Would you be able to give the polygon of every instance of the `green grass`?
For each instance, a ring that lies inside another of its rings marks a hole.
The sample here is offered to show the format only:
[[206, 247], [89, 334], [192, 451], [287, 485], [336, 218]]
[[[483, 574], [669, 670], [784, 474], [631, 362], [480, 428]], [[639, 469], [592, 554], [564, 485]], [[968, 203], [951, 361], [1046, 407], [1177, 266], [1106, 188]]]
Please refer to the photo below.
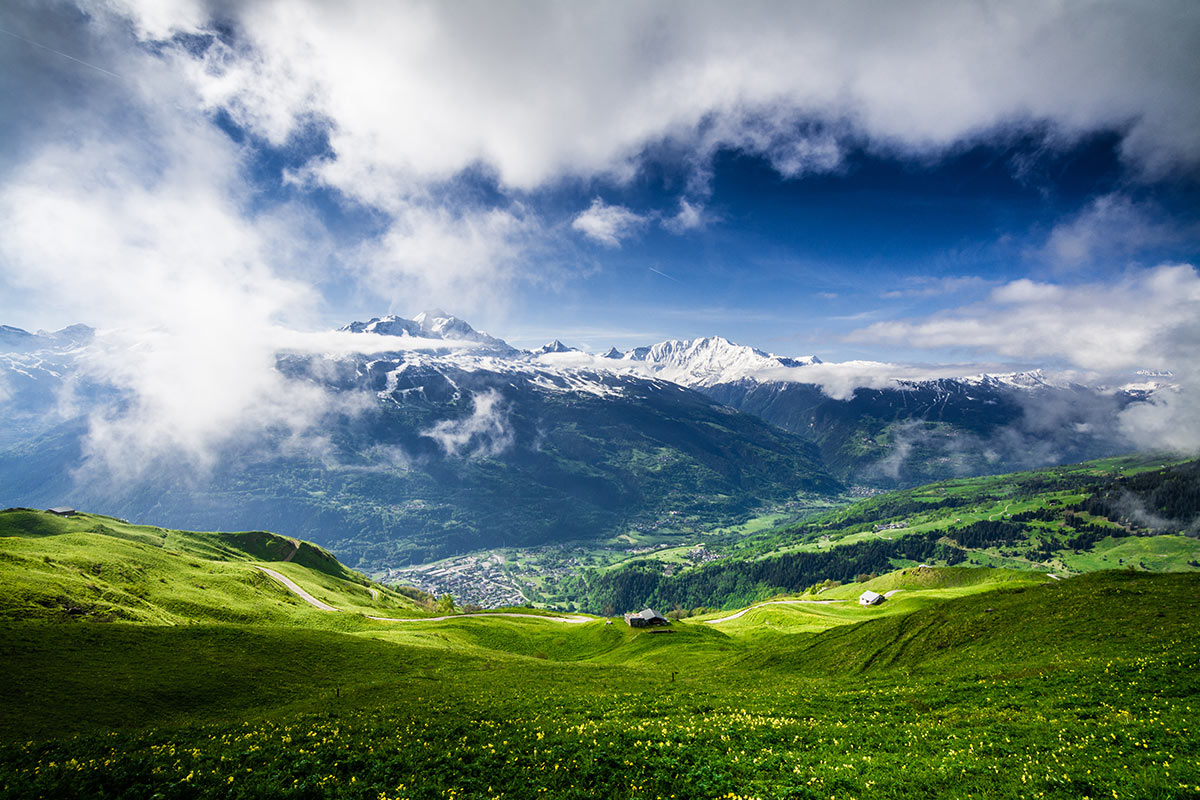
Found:
[[1156, 572], [1192, 570], [1191, 564], [1200, 562], [1200, 540], [1176, 535], [1162, 535], [1160, 536], [1101, 540], [1093, 550], [1074, 554], [1064, 554], [1062, 560], [1070, 570], [1077, 572], [1111, 569], [1127, 565]]
[[[297, 548], [264, 535], [195, 534], [138, 527], [91, 515], [66, 521], [33, 512], [6, 512], [0, 547], [0, 796], [162, 798], [619, 798], [1069, 798], [1193, 798], [1200, 794], [1200, 739], [1195, 728], [1200, 690], [1199, 575], [1109, 571], [1058, 581], [1030, 571], [908, 568], [821, 593], [839, 604], [768, 605], [716, 626], [692, 617], [658, 634], [600, 620], [577, 625], [502, 616], [388, 624], [354, 613], [408, 601], [388, 591], [373, 599], [361, 577], [323, 562], [278, 561]], [[255, 568], [267, 563], [347, 612], [327, 614], [300, 603]], [[89, 612], [73, 614], [37, 600], [84, 592], [89, 581], [101, 591]], [[881, 606], [863, 609], [855, 601], [862, 589], [901, 590]], [[115, 619], [104, 608], [126, 609], [134, 618]]]
[[1087, 574], [1067, 581], [1022, 586], [969, 595], [908, 614], [883, 617], [861, 625], [844, 627], [804, 646], [800, 662], [812, 668], [836, 663], [838, 671], [862, 672], [869, 669], [894, 668], [937, 675], [954, 670], [1005, 670], [1018, 665], [1052, 670], [1059, 665], [1106, 661], [1115, 658], [1150, 659], [1167, 662], [1196, 647], [1199, 628], [1190, 594], [1200, 585], [1196, 576], [1177, 574], [1149, 577], [1135, 573], [1119, 572]]
[[[728, 635], [761, 637], [798, 633], [816, 633], [836, 627], [888, 616], [907, 615], [919, 609], [954, 598], [1011, 587], [1039, 585], [1051, 579], [1042, 575], [1024, 571], [977, 568], [940, 568], [904, 569], [864, 582], [842, 585], [813, 594], [771, 600], [732, 620], [717, 622], [733, 614], [726, 611], [714, 612], [687, 619], [689, 623], [715, 624], [718, 630]], [[866, 589], [881, 593], [899, 590], [882, 604], [866, 607], [859, 605], [858, 598]]]
[[599, 623], [569, 628], [522, 620], [454, 620], [411, 634], [208, 626], [4, 624], [0, 638], [6, 674], [20, 676], [5, 695], [0, 743], [0, 786], [5, 796], [445, 798], [449, 797], [801, 797], [1194, 797], [1200, 784], [1200, 740], [1194, 729], [1200, 660], [1193, 599], [1200, 583], [1196, 576], [1104, 573], [1059, 583], [964, 596], [908, 614], [789, 636], [732, 636], [699, 624], [676, 625], [673, 634], [651, 634]]
[[[199, 533], [133, 525], [108, 517], [82, 513], [66, 519], [33, 509], [0, 511], [0, 571], [6, 584], [0, 595], [0, 619], [22, 619], [116, 621], [166, 625], [211, 622], [341, 628], [364, 622], [358, 614], [414, 616], [425, 613], [412, 601], [349, 570], [320, 548], [263, 532]], [[308, 605], [256, 568], [260, 563], [289, 576], [310, 593], [350, 613], [333, 615]], [[373, 600], [367, 586], [375, 589], [379, 600]]]

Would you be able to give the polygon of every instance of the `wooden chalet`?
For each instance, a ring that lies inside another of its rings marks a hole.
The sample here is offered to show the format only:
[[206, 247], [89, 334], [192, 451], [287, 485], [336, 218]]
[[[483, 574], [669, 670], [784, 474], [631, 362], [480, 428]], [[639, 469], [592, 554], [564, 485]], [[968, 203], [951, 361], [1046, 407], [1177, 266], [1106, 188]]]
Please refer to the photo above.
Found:
[[663, 625], [668, 625], [669, 621], [657, 612], [650, 608], [646, 608], [639, 612], [625, 614], [624, 618], [628, 625], [632, 627], [639, 628]]

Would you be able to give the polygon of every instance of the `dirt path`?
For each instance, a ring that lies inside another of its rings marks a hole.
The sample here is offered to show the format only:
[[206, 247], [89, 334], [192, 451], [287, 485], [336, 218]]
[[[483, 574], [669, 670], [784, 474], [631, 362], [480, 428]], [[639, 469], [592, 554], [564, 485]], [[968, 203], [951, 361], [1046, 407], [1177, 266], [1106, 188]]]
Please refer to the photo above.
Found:
[[379, 621], [394, 622], [434, 622], [471, 617], [479, 618], [494, 617], [510, 617], [546, 620], [571, 624], [579, 624], [594, 621], [589, 617], [582, 617], [578, 616], [566, 617], [539, 615], [510, 612], [494, 612], [490, 613], [477, 613], [450, 615], [428, 618], [392, 618], [372, 616], [367, 618]]
[[820, 604], [824, 605], [849, 602], [845, 600], [781, 600], [779, 601], [769, 601], [752, 606], [725, 617], [713, 620], [706, 620], [705, 624], [717, 624], [737, 619], [749, 612], [758, 608], [771, 605], [800, 604]]
[[296, 539], [289, 539], [289, 541], [292, 545], [293, 549], [283, 560], [285, 562], [290, 562], [297, 554], [300, 548], [300, 542]]
[[257, 568], [282, 584], [290, 591], [306, 602], [322, 610], [334, 612], [341, 610], [315, 598], [309, 594], [287, 577], [276, 571], [259, 565]]

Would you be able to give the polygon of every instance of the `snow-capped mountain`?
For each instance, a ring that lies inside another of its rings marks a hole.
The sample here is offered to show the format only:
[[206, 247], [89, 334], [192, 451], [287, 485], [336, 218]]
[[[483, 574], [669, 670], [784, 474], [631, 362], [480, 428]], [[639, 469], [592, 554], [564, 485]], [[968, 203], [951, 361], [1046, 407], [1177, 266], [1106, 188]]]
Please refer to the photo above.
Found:
[[636, 362], [657, 377], [694, 388], [703, 387], [740, 380], [778, 377], [781, 370], [821, 363], [815, 356], [788, 358], [764, 352], [755, 348], [735, 344], [719, 336], [686, 340], [668, 340], [646, 347], [639, 347], [621, 355], [614, 347], [603, 357], [621, 362]]
[[[614, 347], [601, 356], [592, 357], [591, 371], [624, 371], [656, 378], [692, 388], [699, 388], [746, 379], [781, 379], [780, 371], [821, 363], [815, 356], [792, 358], [776, 355], [751, 347], [735, 344], [719, 336], [686, 340], [669, 340], [623, 352]], [[468, 366], [473, 360], [488, 359], [488, 368], [496, 368], [495, 358], [521, 362], [549, 354], [582, 353], [578, 348], [569, 346], [557, 339], [531, 351], [520, 350], [497, 338], [476, 330], [465, 321], [441, 311], [429, 311], [416, 315], [412, 320], [393, 315], [352, 322], [338, 329], [345, 332], [444, 340], [459, 345], [470, 342], [470, 348], [456, 347], [434, 352], [437, 357], [448, 358], [460, 367]], [[559, 371], [578, 371], [581, 363], [557, 364]], [[538, 362], [538, 369], [554, 369], [554, 364]], [[514, 363], [513, 368], [526, 369]]]
[[[499, 339], [477, 330], [463, 320], [441, 311], [428, 311], [407, 319], [393, 315], [352, 322], [338, 329], [347, 332], [441, 340], [456, 346], [410, 354], [400, 359], [410, 363], [444, 361], [460, 369], [482, 368], [528, 372], [532, 370], [565, 376], [611, 372], [641, 375], [704, 391], [726, 384], [821, 383], [814, 375], [811, 381], [802, 368], [825, 363], [815, 355], [796, 357], [781, 356], [715, 336], [684, 340], [672, 339], [623, 351], [613, 347], [601, 355], [589, 355], [556, 339], [531, 351], [518, 349]], [[934, 390], [955, 391], [964, 386], [1034, 390], [1050, 387], [1066, 388], [1067, 383], [1049, 378], [1040, 370], [926, 379], [895, 379], [890, 385], [897, 390]], [[555, 361], [542, 360], [541, 355], [577, 353], [581, 358]]]
[[[1076, 386], [1039, 373], [979, 374], [956, 378], [878, 380], [832, 395], [821, 382], [848, 365], [824, 364], [816, 357], [788, 358], [714, 337], [674, 340], [601, 355], [584, 353], [556, 339], [532, 351], [518, 349], [445, 312], [429, 311], [409, 319], [393, 315], [348, 323], [340, 331], [363, 337], [361, 351], [346, 334], [328, 338], [332, 351], [289, 350], [277, 355], [273, 367], [292, 385], [340, 398], [320, 431], [320, 454], [275, 441], [271, 428], [254, 429], [223, 452], [211, 485], [199, 490], [189, 475], [149, 474], [137, 486], [76, 485], [72, 474], [85, 458], [91, 422], [138, 411], [129, 386], [87, 386], [77, 361], [89, 351], [92, 330], [79, 325], [49, 334], [0, 326], [0, 483], [7, 504], [83, 506], [125, 517], [159, 518], [184, 527], [268, 528], [327, 544], [356, 565], [377, 566], [496, 544], [610, 537], [631, 529], [660, 530], [686, 518], [697, 529], [807, 493], [835, 492], [840, 483], [887, 487], [1078, 460], [1131, 449], [1117, 435], [1120, 412], [1152, 391]], [[1145, 385], [1171, 376], [1146, 375]], [[77, 403], [58, 404], [67, 393]]]
[[45, 430], [52, 423], [65, 377], [73, 371], [76, 357], [93, 339], [95, 331], [86, 325], [74, 325], [52, 332], [42, 330], [32, 333], [19, 328], [0, 325], [0, 417], [4, 422], [0, 427], [0, 448]]
[[20, 328], [0, 324], [0, 353], [46, 352], [67, 351], [87, 344], [94, 338], [95, 330], [87, 325], [75, 324], [53, 332], [42, 330], [32, 333]]
[[370, 333], [382, 335], [446, 340], [455, 343], [473, 343], [472, 351], [476, 354], [509, 357], [518, 356], [522, 352], [502, 340], [476, 330], [465, 321], [439, 310], [421, 312], [410, 320], [395, 315], [373, 318], [365, 322], [356, 321], [342, 327], [340, 331], [356, 333]]
[[557, 339], [556, 339], [531, 352], [534, 356], [556, 353], [581, 352], [576, 348], [567, 346]]
[[[836, 476], [847, 482], [891, 487], [962, 475], [1002, 471], [1111, 454], [1130, 447], [1120, 439], [1118, 416], [1128, 404], [1142, 401], [1162, 387], [1145, 382], [1118, 387], [1084, 386], [1037, 371], [969, 374], [960, 377], [894, 378], [882, 382], [867, 372], [869, 383], [831, 393], [825, 384], [841, 365], [826, 365], [814, 355], [792, 359], [714, 337], [666, 341], [621, 351], [614, 347], [601, 355], [584, 354], [556, 340], [536, 350], [498, 352], [493, 346], [442, 353], [404, 353], [376, 363], [389, 374], [384, 390], [405, 386], [414, 368], [456, 373], [481, 370], [518, 377], [543, 391], [614, 398], [629, 390], [625, 380], [652, 380], [697, 391], [726, 406], [753, 415], [816, 443]], [[366, 329], [370, 324], [354, 323], [347, 330]], [[430, 391], [427, 386], [402, 391]]]
[[[813, 445], [752, 415], [739, 413], [685, 387], [629, 368], [597, 369], [595, 358], [552, 342], [542, 353], [521, 352], [449, 315], [428, 312], [413, 319], [382, 317], [346, 325], [343, 332], [365, 337], [386, 337], [393, 342], [364, 341], [363, 352], [347, 352], [343, 335], [331, 353], [288, 350], [277, 355], [273, 366], [286, 385], [321, 394], [331, 402], [315, 427], [295, 433], [251, 423], [220, 445], [212, 470], [199, 476], [164, 445], [162, 464], [123, 481], [76, 481], [76, 470], [86, 458], [94, 420], [121, 419], [131, 428], [144, 423], [135, 396], [111, 394], [103, 407], [79, 407], [71, 418], [32, 414], [48, 423], [0, 443], [0, 504], [48, 507], [67, 504], [125, 517], [202, 529], [269, 529], [323, 543], [356, 567], [383, 568], [479, 548], [613, 538], [633, 531], [707, 530], [760, 509], [793, 502], [799, 493], [825, 495], [841, 490], [840, 483], [826, 472]], [[12, 420], [5, 403], [25, 396], [0, 397], [0, 419]]]

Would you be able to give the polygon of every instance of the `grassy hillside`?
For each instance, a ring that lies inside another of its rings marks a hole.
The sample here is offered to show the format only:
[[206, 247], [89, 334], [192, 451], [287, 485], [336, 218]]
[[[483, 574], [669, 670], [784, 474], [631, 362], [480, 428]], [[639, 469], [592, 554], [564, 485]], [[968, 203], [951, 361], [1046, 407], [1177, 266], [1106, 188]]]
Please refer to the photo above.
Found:
[[256, 567], [266, 566], [286, 574], [319, 599], [350, 612], [371, 612], [377, 615], [417, 615], [425, 613], [413, 600], [345, 568], [329, 553], [313, 545], [263, 532], [199, 533], [133, 525], [114, 518], [82, 513], [67, 518], [32, 509], [0, 510], [0, 573], [4, 578], [4, 590], [0, 594], [0, 619], [119, 621], [168, 625], [203, 622], [230, 622], [246, 624], [284, 624], [343, 628], [354, 623], [351, 615], [330, 615], [310, 606]]
[[[576, 627], [514, 618], [460, 619], [350, 633], [275, 626], [0, 623], [0, 663], [11, 680], [0, 717], [0, 789], [5, 796], [448, 798], [452, 797], [676, 798], [960, 797], [1194, 797], [1200, 790], [1200, 740], [1193, 727], [1200, 687], [1200, 640], [1192, 612], [1200, 576], [1111, 573], [966, 595], [900, 614], [848, 606], [846, 612], [868, 620], [815, 632], [766, 635], [687, 620], [661, 635], [597, 621]], [[935, 585], [906, 591], [969, 591], [981, 585], [974, 576], [948, 572]]]
[[1152, 580], [1133, 572], [1091, 573], [1065, 582], [1052, 581], [973, 594], [904, 615], [882, 617], [860, 625], [844, 627], [805, 644], [795, 654], [798, 665], [842, 672], [900, 669], [934, 676], [951, 671], [1025, 668], [1056, 669], [1059, 665], [1105, 661], [1115, 656], [1160, 661], [1195, 659], [1200, 624], [1195, 615], [1195, 591], [1200, 585], [1200, 577], [1173, 573]]
[[[1200, 625], [1194, 615], [1200, 575], [1110, 570], [1061, 580], [1025, 569], [911, 567], [738, 613], [713, 613], [642, 631], [603, 618], [572, 625], [555, 616], [418, 618], [413, 601], [346, 570], [321, 550], [266, 533], [206, 534], [136, 526], [91, 514], [62, 519], [36, 510], [8, 510], [0, 518], [0, 796], [162, 798], [614, 798], [786, 798], [955, 796], [992, 798], [1195, 797], [1200, 791], [1200, 739], [1194, 724], [1200, 692]], [[319, 611], [261, 572], [262, 565], [277, 570], [343, 612]], [[855, 600], [864, 588], [893, 593], [881, 606], [861, 607]], [[408, 622], [372, 621], [387, 607]]]

